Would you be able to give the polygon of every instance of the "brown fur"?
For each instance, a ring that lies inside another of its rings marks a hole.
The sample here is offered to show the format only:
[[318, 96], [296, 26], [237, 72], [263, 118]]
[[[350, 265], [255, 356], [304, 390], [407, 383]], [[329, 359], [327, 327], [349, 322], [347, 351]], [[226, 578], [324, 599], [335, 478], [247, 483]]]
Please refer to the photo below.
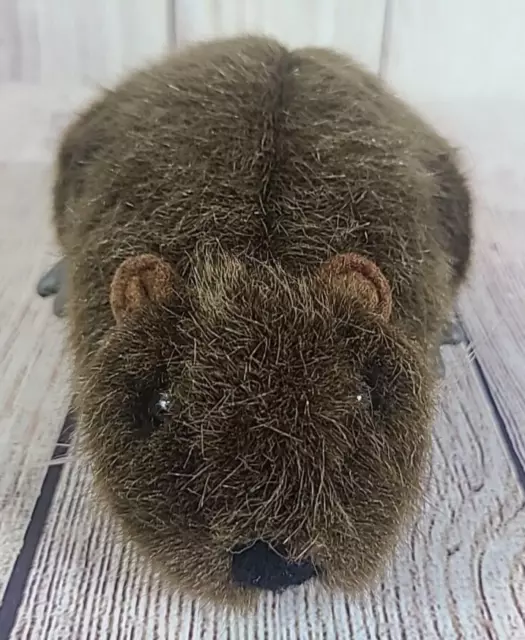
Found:
[[[177, 586], [215, 601], [251, 606], [254, 594], [231, 585], [229, 549], [254, 538], [282, 540], [293, 559], [308, 557], [322, 568], [321, 582], [352, 594], [369, 585], [381, 572], [400, 537], [417, 514], [427, 464], [436, 391], [435, 357], [442, 329], [470, 263], [470, 195], [449, 144], [373, 77], [347, 58], [323, 49], [288, 50], [272, 39], [243, 37], [197, 45], [134, 75], [93, 103], [68, 129], [61, 144], [55, 190], [55, 224], [69, 267], [69, 317], [76, 401], [84, 450], [93, 466], [97, 486], [128, 534]], [[145, 254], [156, 256], [179, 276], [178, 284], [158, 295], [124, 277], [111, 305], [111, 283], [123, 260]], [[160, 427], [152, 428], [145, 408], [152, 392], [170, 391], [177, 409]], [[347, 252], [362, 258], [369, 271], [337, 278], [337, 259]]]

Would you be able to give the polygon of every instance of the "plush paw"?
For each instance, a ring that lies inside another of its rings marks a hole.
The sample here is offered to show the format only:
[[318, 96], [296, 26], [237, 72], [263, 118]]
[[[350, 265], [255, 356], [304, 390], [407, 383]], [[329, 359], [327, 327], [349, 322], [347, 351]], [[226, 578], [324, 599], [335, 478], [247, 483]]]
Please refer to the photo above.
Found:
[[441, 350], [438, 351], [437, 360], [437, 365], [436, 363], [438, 377], [442, 380], [446, 377], [446, 367], [441, 352]]
[[65, 314], [65, 309], [67, 298], [65, 273], [66, 265], [64, 258], [54, 264], [40, 279], [37, 284], [37, 294], [43, 298], [55, 296], [53, 302], [53, 312], [56, 317], [63, 317]]
[[457, 319], [455, 319], [448, 322], [445, 326], [442, 335], [441, 342], [437, 357], [437, 371], [438, 375], [442, 380], [446, 375], [446, 367], [443, 359], [442, 350], [444, 346], [456, 346], [466, 342], [466, 337], [460, 323]]
[[37, 285], [37, 294], [44, 298], [58, 293], [64, 279], [65, 259], [61, 259], [52, 266], [40, 279]]
[[451, 320], [446, 325], [442, 336], [441, 345], [458, 345], [465, 342], [465, 336], [463, 330], [459, 321], [455, 320]]
[[53, 312], [56, 317], [60, 318], [65, 317], [66, 313], [67, 295], [66, 288], [63, 284], [60, 289], [56, 295], [53, 301]]

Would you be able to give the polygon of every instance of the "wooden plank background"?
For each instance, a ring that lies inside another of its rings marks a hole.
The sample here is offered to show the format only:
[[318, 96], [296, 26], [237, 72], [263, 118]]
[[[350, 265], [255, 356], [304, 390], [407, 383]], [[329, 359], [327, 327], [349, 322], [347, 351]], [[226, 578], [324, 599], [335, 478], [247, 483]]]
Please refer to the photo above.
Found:
[[165, 50], [173, 37], [173, 7], [165, 0], [91, 0], [87, 2], [76, 0], [3, 0], [0, 4], [0, 82], [21, 82], [48, 86], [85, 84], [95, 85], [113, 82], [130, 68], [147, 61]]
[[322, 46], [333, 46], [350, 52], [363, 63], [374, 70], [379, 69], [386, 4], [386, 0], [269, 0], [262, 2], [256, 0], [202, 0], [198, 3], [191, 0], [177, 0], [174, 12], [175, 26], [174, 33], [177, 45], [182, 45], [189, 41], [203, 39], [219, 35], [229, 35], [241, 32], [262, 32], [286, 41], [291, 46], [317, 45]]
[[[189, 0], [95, 0], [91, 2], [48, 0], [2, 0], [0, 7], [0, 407], [0, 633], [0, 638], [103, 639], [144, 638], [281, 638], [522, 640], [525, 636], [525, 430], [524, 261], [525, 221], [525, 84], [525, 41], [521, 36], [525, 6], [516, 0], [442, 0], [434, 4], [415, 0], [329, 0], [325, 1]], [[277, 36], [292, 45], [309, 44], [332, 45], [351, 53], [377, 72], [462, 147], [476, 193], [477, 247], [474, 276], [461, 301], [461, 315], [470, 341], [469, 348], [447, 349], [448, 374], [435, 427], [434, 472], [426, 509], [412, 537], [400, 551], [383, 585], [357, 604], [304, 589], [275, 601], [269, 596], [253, 619], [227, 619], [217, 610], [204, 611], [181, 594], [167, 594], [127, 547], [122, 547], [89, 499], [89, 478], [75, 460], [64, 466], [50, 459], [68, 449], [56, 446], [69, 402], [62, 324], [51, 316], [50, 305], [34, 296], [35, 279], [56, 254], [49, 222], [50, 164], [60, 130], [97, 85], [112, 83], [127, 70], [190, 40], [254, 30]]]

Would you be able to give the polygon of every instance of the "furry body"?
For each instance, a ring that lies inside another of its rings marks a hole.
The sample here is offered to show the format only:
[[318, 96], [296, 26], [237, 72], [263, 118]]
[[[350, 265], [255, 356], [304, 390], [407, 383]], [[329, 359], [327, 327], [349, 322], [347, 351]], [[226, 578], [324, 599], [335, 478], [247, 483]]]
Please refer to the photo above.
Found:
[[[427, 463], [437, 379], [434, 366], [441, 335], [469, 267], [471, 235], [469, 192], [449, 144], [356, 63], [331, 51], [318, 49], [287, 50], [274, 40], [246, 37], [197, 45], [132, 76], [94, 102], [65, 132], [58, 155], [54, 222], [68, 265], [68, 315], [80, 433], [99, 488], [126, 531], [175, 584], [213, 600], [243, 605], [252, 603], [253, 592], [232, 586], [230, 576], [231, 548], [255, 538], [283, 541], [291, 558], [313, 558], [326, 585], [353, 593], [375, 580], [418, 507]], [[115, 328], [110, 301], [111, 280], [125, 258], [142, 254], [160, 255], [179, 274], [172, 298]], [[321, 263], [349, 251], [363, 255], [379, 267], [392, 288], [392, 312], [388, 323], [368, 313], [358, 299], [315, 278]], [[168, 389], [177, 406], [177, 417], [155, 429], [148, 427], [147, 398], [158, 389]]]

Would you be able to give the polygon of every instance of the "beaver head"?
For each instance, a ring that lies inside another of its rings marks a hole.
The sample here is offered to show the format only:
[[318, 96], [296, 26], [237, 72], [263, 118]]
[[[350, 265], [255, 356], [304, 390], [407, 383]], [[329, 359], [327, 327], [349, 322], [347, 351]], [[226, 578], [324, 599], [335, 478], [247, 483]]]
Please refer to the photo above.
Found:
[[85, 447], [93, 467], [95, 481], [127, 532], [176, 586], [214, 601], [245, 606], [263, 589], [276, 591], [311, 580], [351, 594], [377, 577], [419, 502], [430, 440], [432, 381], [424, 352], [403, 334], [393, 317], [390, 286], [378, 267], [363, 255], [337, 255], [307, 274], [291, 276], [278, 266], [251, 262], [218, 251], [201, 254], [185, 276], [157, 255], [127, 257], [114, 274], [110, 297], [115, 323], [96, 354], [80, 395]]

